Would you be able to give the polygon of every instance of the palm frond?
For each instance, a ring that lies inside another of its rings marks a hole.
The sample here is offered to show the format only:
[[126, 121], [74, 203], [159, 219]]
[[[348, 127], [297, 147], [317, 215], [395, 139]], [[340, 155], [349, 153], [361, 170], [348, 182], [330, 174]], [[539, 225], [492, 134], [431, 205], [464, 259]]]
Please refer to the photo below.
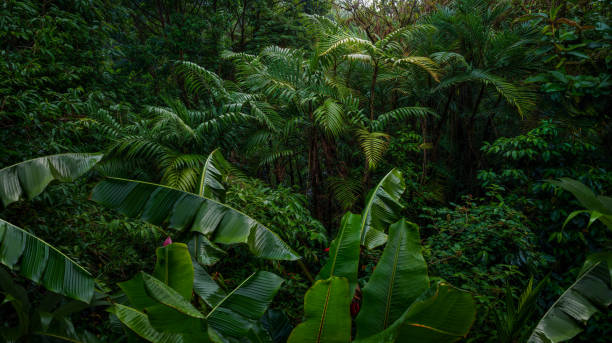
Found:
[[383, 158], [383, 156], [387, 149], [389, 144], [389, 135], [385, 133], [381, 132], [370, 132], [363, 129], [357, 130], [357, 136], [366, 160], [370, 169], [374, 169], [377, 165]]

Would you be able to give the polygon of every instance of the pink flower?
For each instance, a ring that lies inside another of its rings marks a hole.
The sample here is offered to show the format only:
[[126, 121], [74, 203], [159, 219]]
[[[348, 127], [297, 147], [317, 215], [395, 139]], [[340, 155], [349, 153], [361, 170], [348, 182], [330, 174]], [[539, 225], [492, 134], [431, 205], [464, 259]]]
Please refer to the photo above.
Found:
[[171, 238], [172, 237], [168, 236], [163, 243], [163, 245], [164, 247], [173, 243]]

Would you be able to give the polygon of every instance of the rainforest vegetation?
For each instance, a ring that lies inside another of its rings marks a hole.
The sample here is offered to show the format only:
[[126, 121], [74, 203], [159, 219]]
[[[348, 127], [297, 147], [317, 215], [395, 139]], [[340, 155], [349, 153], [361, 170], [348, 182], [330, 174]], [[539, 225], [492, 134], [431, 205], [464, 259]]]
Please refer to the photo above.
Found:
[[602, 0], [0, 0], [0, 342], [153, 342], [157, 343], [242, 342], [396, 342], [607, 343], [612, 335], [612, 73], [612, 1]]

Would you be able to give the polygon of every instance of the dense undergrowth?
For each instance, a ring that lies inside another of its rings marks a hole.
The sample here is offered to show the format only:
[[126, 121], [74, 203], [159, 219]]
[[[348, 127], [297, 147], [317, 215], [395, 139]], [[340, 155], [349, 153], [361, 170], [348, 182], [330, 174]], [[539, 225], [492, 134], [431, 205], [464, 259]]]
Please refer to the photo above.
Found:
[[[81, 342], [231, 342], [238, 341], [307, 342], [405, 342], [549, 342], [553, 326], [561, 333], [557, 341], [607, 342], [612, 334], [610, 315], [612, 199], [612, 159], [610, 19], [612, 7], [608, 1], [481, 0], [399, 1], [201, 1], [5, 0], [0, 9], [0, 264], [0, 342], [56, 342], [63, 338]], [[19, 164], [46, 155], [95, 152], [100, 155], [66, 155]]]

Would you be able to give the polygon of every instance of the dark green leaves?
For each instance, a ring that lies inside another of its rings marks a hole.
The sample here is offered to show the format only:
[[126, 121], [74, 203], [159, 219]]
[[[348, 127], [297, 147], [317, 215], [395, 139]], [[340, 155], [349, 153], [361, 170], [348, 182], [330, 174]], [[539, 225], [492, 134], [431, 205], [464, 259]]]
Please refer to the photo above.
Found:
[[423, 343], [453, 342], [467, 335], [475, 318], [476, 311], [474, 301], [470, 293], [459, 290], [445, 283], [439, 283], [424, 294], [407, 308], [400, 318], [393, 323], [389, 328], [379, 334], [355, 341], [360, 343], [371, 342], [403, 342], [410, 341]]
[[350, 300], [349, 291], [349, 285], [346, 278], [338, 277], [332, 277], [326, 280], [319, 280], [306, 292], [304, 305], [305, 320], [295, 328], [288, 339], [288, 343], [308, 343], [312, 342], [319, 343], [345, 343], [350, 341], [351, 333], [351, 319], [349, 309]]
[[368, 283], [363, 290], [363, 301], [360, 313], [356, 319], [357, 327], [357, 338], [370, 336], [386, 329], [402, 315], [406, 309], [407, 304], [411, 304], [425, 291], [429, 288], [429, 279], [427, 275], [427, 266], [421, 252], [420, 238], [417, 225], [402, 220], [390, 226], [389, 241]]
[[562, 188], [567, 191], [571, 192], [576, 198], [587, 210], [583, 211], [575, 211], [571, 213], [565, 221], [564, 226], [577, 215], [584, 212], [590, 213], [589, 227], [595, 220], [599, 220], [612, 230], [612, 198], [607, 196], [597, 195], [589, 188], [580, 182], [569, 178], [561, 178], [558, 180], [548, 180], [548, 182]]
[[207, 317], [210, 326], [225, 336], [232, 336], [238, 338], [244, 337], [255, 326], [257, 321], [264, 313], [278, 291], [283, 281], [280, 277], [272, 273], [264, 271], [260, 271], [253, 274], [244, 281], [213, 308]]
[[85, 269], [55, 248], [20, 228], [0, 219], [0, 262], [12, 269], [18, 269], [21, 275], [35, 282], [40, 283], [49, 290], [85, 302], [90, 302], [94, 292], [94, 279]]
[[389, 226], [400, 218], [403, 206], [400, 202], [400, 198], [405, 189], [404, 179], [400, 170], [396, 169], [392, 169], [379, 183], [372, 191], [367, 201], [362, 214], [362, 221], [361, 244], [365, 246], [370, 250], [385, 243], [387, 238], [384, 232]]
[[110, 178], [102, 181], [93, 190], [91, 199], [102, 204], [115, 209], [130, 217], [139, 218], [155, 225], [165, 225], [178, 230], [190, 230], [209, 236], [212, 242], [227, 244], [246, 243], [249, 247], [251, 252], [259, 257], [271, 259], [286, 260], [295, 260], [300, 257], [273, 232], [247, 215], [219, 202], [190, 193], [159, 185], [138, 181]]
[[330, 257], [317, 276], [318, 279], [327, 279], [332, 276], [343, 277], [347, 278], [349, 285], [349, 290], [351, 295], [353, 294], [357, 283], [357, 274], [359, 261], [361, 224], [361, 216], [349, 212], [342, 218], [340, 230], [336, 239], [332, 243], [329, 251]]
[[0, 170], [0, 199], [5, 207], [11, 203], [23, 199], [31, 199], [41, 193], [51, 181], [56, 180], [63, 182], [73, 181], [91, 169], [103, 156], [102, 154], [69, 153], [65, 154], [46, 156], [37, 158], [19, 163]]
[[530, 343], [540, 343], [559, 342], [571, 339], [583, 330], [585, 324], [592, 315], [599, 310], [607, 308], [612, 302], [612, 292], [609, 267], [604, 262], [600, 262], [593, 265], [583, 273], [573, 285], [569, 287], [549, 309], [539, 322], [528, 341]]

